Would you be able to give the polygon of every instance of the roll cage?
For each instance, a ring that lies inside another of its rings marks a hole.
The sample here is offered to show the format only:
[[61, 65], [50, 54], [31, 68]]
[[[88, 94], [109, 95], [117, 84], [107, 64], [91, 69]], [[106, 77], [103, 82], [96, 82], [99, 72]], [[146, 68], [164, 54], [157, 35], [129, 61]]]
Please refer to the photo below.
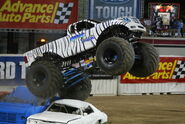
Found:
[[81, 31], [90, 29], [97, 25], [99, 22], [94, 20], [86, 20], [88, 19], [84, 20], [74, 23], [70, 25], [69, 26], [67, 31], [67, 35], [76, 33]]

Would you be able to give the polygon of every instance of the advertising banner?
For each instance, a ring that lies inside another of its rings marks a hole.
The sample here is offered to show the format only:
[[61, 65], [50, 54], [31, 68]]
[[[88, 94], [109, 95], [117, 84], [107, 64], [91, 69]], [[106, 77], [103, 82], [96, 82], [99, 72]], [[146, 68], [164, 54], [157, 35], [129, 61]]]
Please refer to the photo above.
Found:
[[180, 14], [180, 4], [176, 3], [155, 3], [151, 2], [149, 3], [150, 13], [150, 17], [152, 20], [153, 21], [157, 21], [159, 17], [162, 19], [163, 23], [163, 25], [170, 25], [170, 21], [174, 20], [175, 19], [179, 18]]
[[147, 77], [143, 78], [136, 77], [128, 73], [121, 75], [121, 77], [120, 82], [123, 83], [162, 83], [179, 82], [185, 82], [185, 57], [160, 57], [160, 61], [159, 66], [156, 72], [151, 75]]
[[26, 66], [24, 61], [24, 57], [22, 56], [0, 56], [0, 86], [13, 85], [17, 85], [21, 84], [20, 85], [24, 84], [24, 81], [26, 77]]
[[170, 13], [166, 13], [165, 11], [165, 13], [161, 12], [162, 13], [158, 13], [158, 17], [159, 15], [162, 19], [163, 25], [170, 25]]
[[140, 0], [89, 0], [89, 18], [102, 21], [102, 20], [106, 20], [115, 18], [123, 16], [132, 16], [139, 17], [140, 9]]
[[72, 23], [77, 21], [78, 5], [78, 0], [27, 0], [1, 0], [0, 3], [0, 28], [17, 28], [22, 29], [20, 28], [27, 29], [66, 29], [68, 25]]

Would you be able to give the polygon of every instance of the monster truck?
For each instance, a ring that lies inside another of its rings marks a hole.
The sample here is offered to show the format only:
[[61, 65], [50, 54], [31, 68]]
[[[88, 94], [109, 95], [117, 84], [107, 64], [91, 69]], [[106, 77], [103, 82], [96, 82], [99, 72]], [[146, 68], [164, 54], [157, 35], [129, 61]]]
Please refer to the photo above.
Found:
[[84, 100], [88, 97], [91, 91], [91, 84], [87, 74], [88, 70], [95, 69], [94, 67], [98, 68], [107, 73], [111, 75], [119, 75], [128, 72], [135, 76], [141, 77], [145, 77], [155, 72], [159, 62], [159, 55], [155, 48], [151, 45], [143, 42], [139, 42], [142, 33], [146, 31], [145, 27], [143, 26], [137, 18], [133, 17], [121, 17], [116, 19], [100, 22], [93, 20], [86, 19], [86, 20], [79, 21], [70, 25], [67, 30], [67, 36], [61, 38], [34, 49], [25, 53], [27, 63], [30, 65], [27, 74], [26, 82], [28, 87], [33, 94], [39, 97], [48, 98], [46, 97], [51, 97], [57, 94], [64, 98], [70, 98]]

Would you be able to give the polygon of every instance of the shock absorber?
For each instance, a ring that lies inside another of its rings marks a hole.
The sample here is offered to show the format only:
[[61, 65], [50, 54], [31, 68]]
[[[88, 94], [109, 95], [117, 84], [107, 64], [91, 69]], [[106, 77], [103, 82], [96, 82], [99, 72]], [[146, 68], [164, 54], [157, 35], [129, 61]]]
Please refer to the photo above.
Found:
[[69, 68], [65, 70], [64, 70], [63, 74], [65, 86], [67, 88], [69, 88], [79, 83], [83, 80], [89, 77], [89, 75], [80, 70], [76, 68], [70, 67], [72, 68]]

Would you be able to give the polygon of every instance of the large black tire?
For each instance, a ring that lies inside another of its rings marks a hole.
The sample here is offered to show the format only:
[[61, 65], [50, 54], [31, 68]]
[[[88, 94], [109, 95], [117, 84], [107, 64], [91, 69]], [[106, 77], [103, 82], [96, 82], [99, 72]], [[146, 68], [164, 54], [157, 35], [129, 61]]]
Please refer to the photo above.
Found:
[[[136, 56], [136, 58], [135, 62], [133, 66], [129, 72], [133, 75], [137, 77], [146, 77], [154, 73], [158, 67], [160, 59], [159, 58], [159, 54], [157, 50], [150, 44], [142, 42], [139, 42], [134, 44], [134, 48]], [[137, 58], [138, 56], [138, 60]]]
[[61, 90], [60, 97], [63, 99], [75, 99], [84, 101], [85, 100], [90, 96], [91, 90], [92, 87], [91, 82], [89, 78], [87, 78], [81, 81], [81, 82], [76, 85], [73, 86], [69, 88], [64, 88]]
[[132, 45], [127, 41], [121, 38], [117, 37], [112, 37], [105, 40], [101, 43], [100, 44], [97, 49], [96, 54], [96, 58], [97, 64], [102, 70], [111, 75], [119, 75], [127, 72], [130, 70], [134, 63], [134, 59], [135, 55]]
[[62, 75], [57, 67], [52, 62], [44, 60], [41, 59], [36, 61], [28, 68], [27, 73], [26, 82], [27, 86], [32, 93], [37, 96], [42, 98], [46, 98], [53, 97], [58, 92], [59, 88], [59, 87], [63, 85], [63, 80]]

